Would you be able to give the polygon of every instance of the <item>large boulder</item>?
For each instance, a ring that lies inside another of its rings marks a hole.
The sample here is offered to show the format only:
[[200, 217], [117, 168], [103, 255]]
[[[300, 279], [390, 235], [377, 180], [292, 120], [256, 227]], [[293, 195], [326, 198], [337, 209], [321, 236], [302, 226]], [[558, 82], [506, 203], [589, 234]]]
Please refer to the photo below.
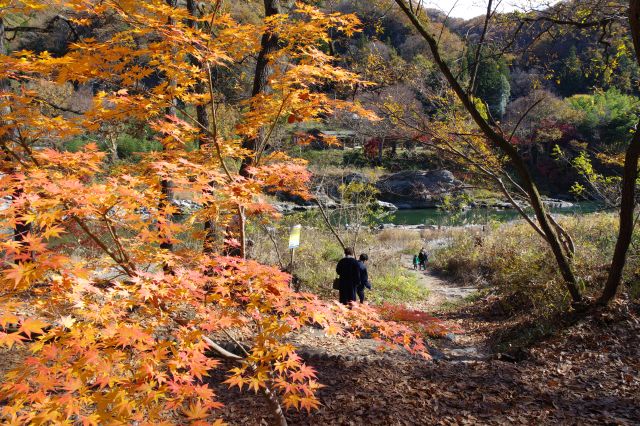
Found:
[[378, 200], [376, 200], [374, 207], [374, 209], [383, 211], [388, 212], [394, 212], [398, 210], [398, 207], [394, 204]]
[[574, 207], [574, 204], [570, 202], [563, 200], [555, 199], [547, 198], [549, 199], [544, 199], [543, 202], [548, 208], [559, 209], [566, 209]]
[[457, 192], [462, 190], [462, 182], [456, 179], [450, 171], [446, 170], [437, 170], [433, 171], [406, 171], [384, 176], [376, 183], [376, 187], [380, 192], [379, 199], [383, 201], [392, 203], [401, 209], [414, 208], [432, 208], [437, 206], [446, 195]]

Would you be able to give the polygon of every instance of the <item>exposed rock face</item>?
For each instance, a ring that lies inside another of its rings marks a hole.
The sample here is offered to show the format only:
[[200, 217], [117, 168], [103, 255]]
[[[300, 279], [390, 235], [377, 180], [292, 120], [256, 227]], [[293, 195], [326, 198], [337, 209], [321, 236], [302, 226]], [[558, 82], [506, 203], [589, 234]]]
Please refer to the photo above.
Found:
[[545, 199], [543, 201], [546, 206], [550, 208], [560, 209], [564, 209], [571, 208], [575, 205], [572, 203], [564, 200], [552, 199]]
[[376, 203], [377, 209], [384, 211], [391, 212], [397, 211], [399, 209], [394, 204], [382, 201], [376, 200]]
[[458, 181], [450, 171], [444, 170], [438, 170], [434, 171], [404, 171], [390, 175], [384, 176], [375, 184], [380, 193], [379, 198], [383, 201], [395, 204], [399, 209], [430, 208], [436, 207], [442, 200], [445, 195], [461, 190], [462, 182]]
[[[474, 201], [469, 204], [469, 208], [474, 208], [485, 209], [489, 208], [497, 210], [505, 210], [514, 209], [514, 206], [510, 202], [506, 201], [486, 201], [483, 200], [479, 201]], [[543, 203], [549, 208], [554, 209], [568, 209], [574, 207], [573, 203], [564, 200], [552, 199], [542, 199]], [[528, 209], [529, 205], [525, 203], [520, 201], [516, 201], [519, 206], [524, 209]]]

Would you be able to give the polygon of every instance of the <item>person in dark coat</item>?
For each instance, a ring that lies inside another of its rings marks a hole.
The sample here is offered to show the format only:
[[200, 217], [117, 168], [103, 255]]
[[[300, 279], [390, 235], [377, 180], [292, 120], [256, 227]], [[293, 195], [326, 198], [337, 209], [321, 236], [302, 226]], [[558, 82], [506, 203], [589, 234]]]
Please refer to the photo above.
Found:
[[349, 248], [344, 249], [345, 257], [339, 261], [336, 267], [336, 272], [339, 277], [339, 303], [348, 304], [356, 301], [356, 294], [357, 288], [360, 284], [360, 268], [358, 262], [355, 258], [353, 249]]
[[426, 270], [427, 260], [428, 262], [428, 256], [424, 248], [422, 248], [419, 253], [418, 256], [420, 268], [422, 270]]
[[365, 297], [365, 288], [371, 290], [372, 288], [371, 284], [368, 278], [368, 272], [366, 264], [368, 260], [368, 254], [360, 254], [358, 263], [360, 270], [360, 283], [357, 289], [357, 294], [359, 298], [360, 303], [364, 303]]

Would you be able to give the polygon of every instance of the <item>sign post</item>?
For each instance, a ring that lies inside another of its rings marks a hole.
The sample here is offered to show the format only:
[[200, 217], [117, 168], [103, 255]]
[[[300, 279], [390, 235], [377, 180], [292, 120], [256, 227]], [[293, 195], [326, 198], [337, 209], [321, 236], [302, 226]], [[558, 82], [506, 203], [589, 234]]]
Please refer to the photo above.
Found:
[[291, 256], [289, 272], [293, 278], [294, 275], [294, 260], [295, 250], [300, 244], [301, 229], [301, 225], [299, 224], [292, 227], [290, 235], [288, 248], [291, 250]]

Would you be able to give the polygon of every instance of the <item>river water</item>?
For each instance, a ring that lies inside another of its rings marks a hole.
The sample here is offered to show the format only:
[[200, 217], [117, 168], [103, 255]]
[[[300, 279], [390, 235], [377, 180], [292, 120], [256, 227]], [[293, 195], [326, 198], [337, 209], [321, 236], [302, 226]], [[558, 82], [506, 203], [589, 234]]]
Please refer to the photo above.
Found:
[[[491, 222], [506, 222], [522, 218], [515, 210], [497, 210], [489, 208], [485, 209], [474, 208], [460, 212], [451, 212], [435, 208], [428, 209], [400, 210], [382, 219], [381, 223], [392, 223], [398, 225], [420, 225], [459, 226], [470, 224], [487, 224]], [[573, 207], [560, 209], [560, 208], [551, 209], [552, 213], [569, 215], [574, 214], [578, 215], [592, 213], [602, 209], [602, 205], [594, 202], [576, 202]], [[533, 214], [532, 210], [528, 213]]]

